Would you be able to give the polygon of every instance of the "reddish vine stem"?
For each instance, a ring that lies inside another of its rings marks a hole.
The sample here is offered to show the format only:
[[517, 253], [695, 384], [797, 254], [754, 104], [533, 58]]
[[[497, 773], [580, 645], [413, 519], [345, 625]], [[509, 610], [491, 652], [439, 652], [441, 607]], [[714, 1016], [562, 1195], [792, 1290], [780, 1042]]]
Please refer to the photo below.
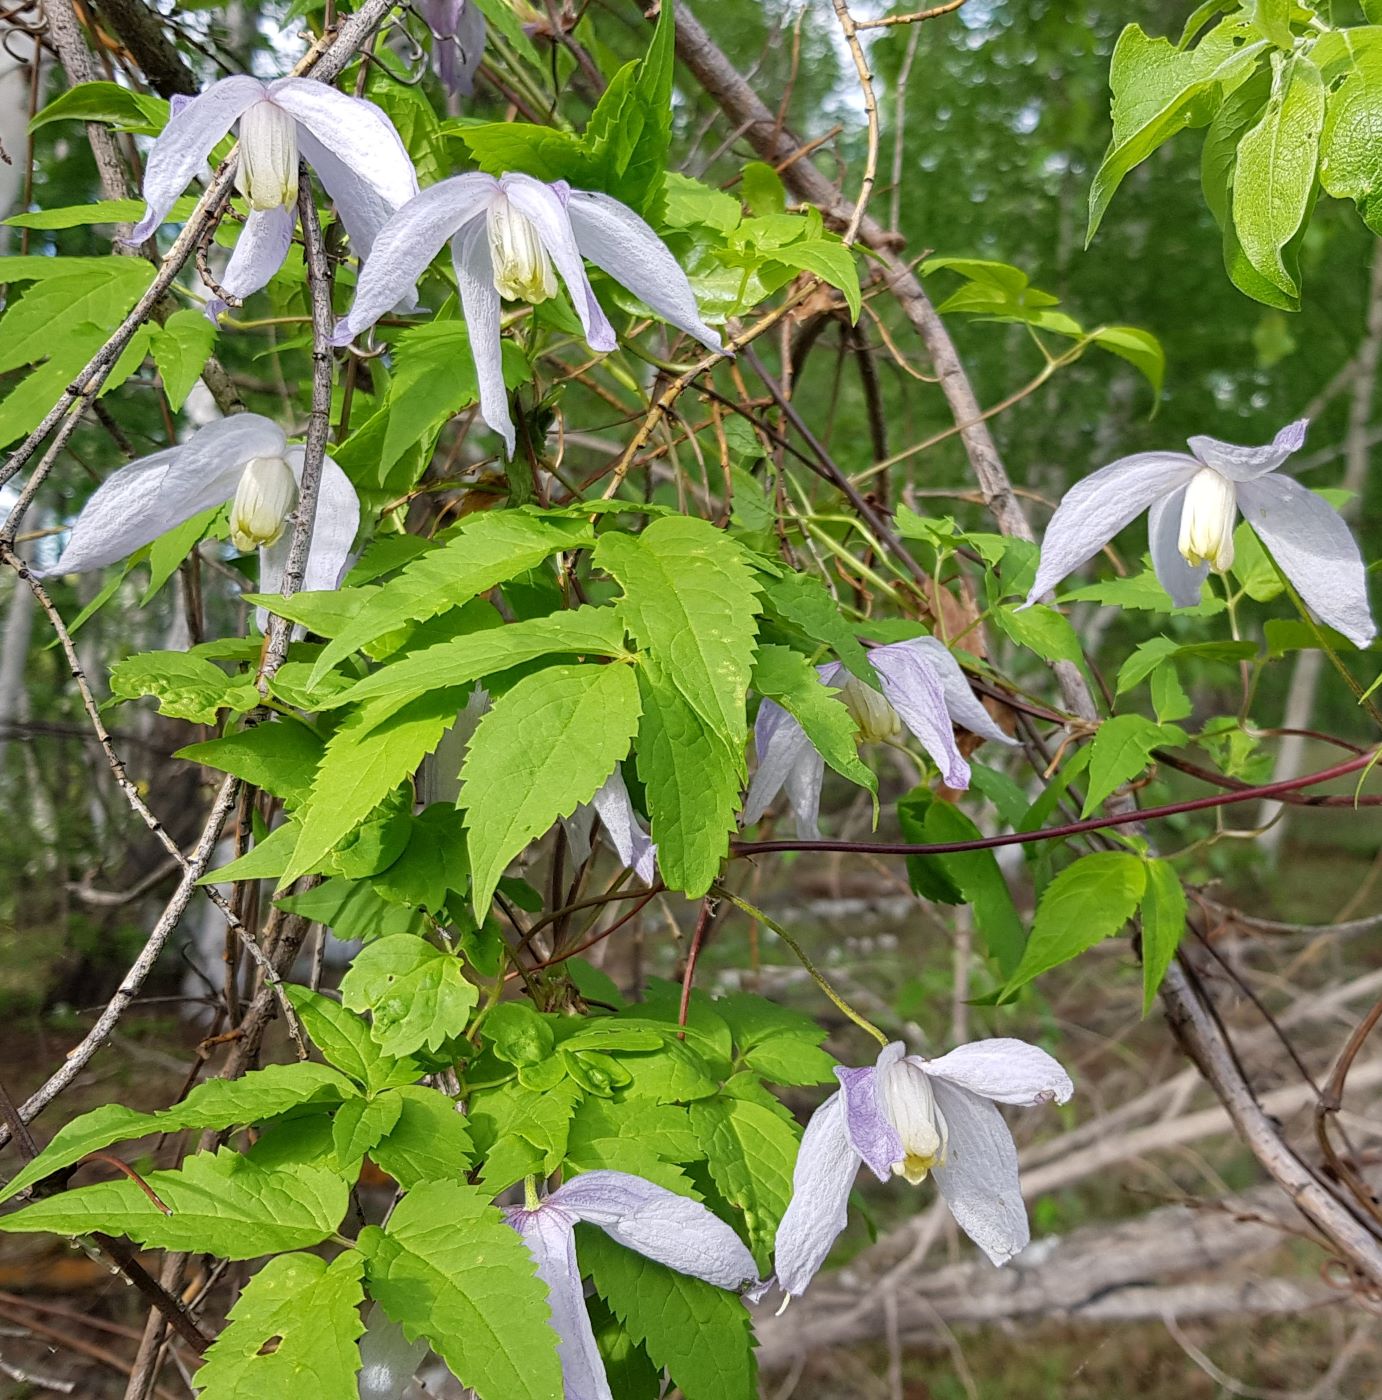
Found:
[[687, 957], [683, 978], [678, 1012], [679, 1038], [684, 1040], [691, 993], [697, 962], [715, 915], [716, 901], [708, 894], [702, 901]]

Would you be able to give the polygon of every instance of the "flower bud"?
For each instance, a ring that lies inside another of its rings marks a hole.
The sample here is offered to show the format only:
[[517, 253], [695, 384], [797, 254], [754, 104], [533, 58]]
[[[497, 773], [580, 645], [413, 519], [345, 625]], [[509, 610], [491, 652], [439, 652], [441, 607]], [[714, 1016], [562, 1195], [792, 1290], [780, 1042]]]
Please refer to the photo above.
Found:
[[1213, 570], [1222, 573], [1231, 567], [1234, 557], [1233, 535], [1236, 516], [1236, 491], [1234, 483], [1212, 469], [1203, 467], [1191, 480], [1187, 488], [1182, 509], [1178, 542], [1179, 553], [1193, 566], [1207, 562]]
[[948, 1147], [948, 1126], [936, 1102], [930, 1076], [916, 1065], [903, 1058], [879, 1071], [879, 1083], [884, 1109], [902, 1141], [904, 1157], [892, 1166], [894, 1173], [902, 1176], [912, 1185], [920, 1184], [932, 1168], [945, 1164]]
[[555, 295], [557, 286], [550, 258], [531, 220], [515, 208], [506, 197], [500, 196], [490, 204], [487, 216], [488, 236], [496, 289], [505, 300], [524, 301], [535, 305]]
[[280, 458], [253, 458], [245, 467], [239, 482], [230, 512], [230, 536], [236, 549], [244, 553], [273, 544], [282, 534], [288, 516], [298, 503], [298, 487], [291, 468]]
[[840, 692], [840, 698], [854, 720], [860, 737], [865, 742], [884, 742], [901, 733], [901, 723], [891, 704], [876, 690], [852, 676], [845, 683]]
[[270, 101], [264, 100], [251, 105], [239, 118], [239, 160], [236, 176], [236, 187], [255, 210], [267, 210], [296, 203], [298, 188], [298, 149], [296, 123], [290, 115]]

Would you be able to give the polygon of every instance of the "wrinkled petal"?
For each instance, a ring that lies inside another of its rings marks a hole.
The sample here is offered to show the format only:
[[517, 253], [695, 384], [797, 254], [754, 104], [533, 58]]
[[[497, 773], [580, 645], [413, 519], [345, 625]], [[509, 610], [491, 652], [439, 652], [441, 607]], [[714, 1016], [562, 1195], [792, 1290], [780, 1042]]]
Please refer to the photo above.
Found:
[[61, 574], [96, 569], [122, 558], [200, 512], [228, 500], [235, 491], [245, 463], [254, 457], [282, 455], [285, 437], [276, 424], [256, 414], [240, 414], [212, 422], [191, 435], [184, 444], [135, 461], [112, 474], [89, 499], [73, 527], [67, 546], [49, 574]]
[[859, 1068], [837, 1067], [834, 1072], [840, 1083], [844, 1104], [845, 1128], [853, 1151], [874, 1173], [879, 1180], [885, 1182], [890, 1178], [893, 1165], [904, 1156], [901, 1138], [885, 1110], [879, 1088], [879, 1073], [904, 1056], [904, 1048], [901, 1042], [893, 1042], [882, 1050], [875, 1065]]
[[801, 1296], [847, 1223], [848, 1198], [860, 1163], [847, 1135], [843, 1094], [837, 1093], [829, 1097], [812, 1116], [804, 1132], [794, 1169], [792, 1197], [777, 1229], [774, 1250], [776, 1275], [785, 1293]]
[[1001, 728], [972, 691], [968, 678], [948, 647], [935, 637], [916, 639], [896, 645], [914, 650], [929, 661], [939, 682], [952, 722], [981, 737], [1013, 747], [1018, 742]]
[[947, 786], [959, 789], [968, 788], [970, 779], [970, 767], [956, 748], [947, 700], [929, 653], [916, 651], [905, 643], [874, 648], [869, 658], [878, 676], [883, 693], [909, 731], [913, 734], [936, 763]]
[[932, 1084], [938, 1106], [947, 1124], [948, 1138], [946, 1162], [933, 1168], [934, 1179], [955, 1220], [996, 1266], [1006, 1263], [1026, 1246], [1031, 1235], [1020, 1187], [1016, 1147], [996, 1105], [938, 1077]]
[[375, 237], [368, 261], [361, 271], [350, 313], [337, 324], [334, 344], [344, 345], [379, 319], [408, 295], [441, 247], [465, 224], [483, 212], [498, 184], [488, 175], [469, 173], [439, 182], [409, 201], [394, 213]]
[[1062, 1066], [1044, 1050], [1016, 1038], [992, 1038], [963, 1045], [931, 1061], [914, 1056], [914, 1061], [930, 1076], [947, 1080], [972, 1093], [1004, 1103], [1031, 1106], [1051, 1102], [1066, 1103], [1073, 1093], [1073, 1083]]
[[703, 1205], [636, 1176], [617, 1171], [596, 1170], [572, 1178], [549, 1196], [548, 1201], [608, 1234], [615, 1241], [677, 1271], [730, 1290], [757, 1279], [757, 1268], [752, 1256], [733, 1229]]
[[1361, 648], [1366, 647], [1377, 633], [1368, 601], [1366, 571], [1357, 545], [1341, 516], [1322, 499], [1290, 477], [1273, 475], [1241, 483], [1238, 489], [1239, 508], [1313, 614]]
[[552, 1327], [559, 1337], [558, 1352], [561, 1364], [565, 1400], [611, 1400], [611, 1393], [586, 1307], [575, 1246], [572, 1217], [549, 1198], [538, 1209], [505, 1211], [508, 1223], [519, 1232], [535, 1262], [537, 1275], [547, 1285]]
[[518, 210], [531, 221], [565, 284], [591, 349], [603, 352], [613, 351], [617, 342], [613, 329], [596, 299], [588, 279], [566, 207], [553, 187], [527, 175], [508, 173], [500, 181], [504, 193]]
[[265, 85], [253, 77], [238, 75], [219, 80], [176, 112], [152, 145], [146, 165], [142, 193], [147, 205], [144, 217], [131, 232], [130, 243], [146, 240], [164, 221], [176, 200], [204, 169], [211, 151], [249, 106], [265, 98]]
[[824, 762], [797, 721], [774, 701], [763, 699], [755, 723], [755, 744], [757, 767], [746, 796], [741, 822], [745, 827], [759, 821], [778, 794], [786, 787], [792, 804], [799, 838], [807, 840], [819, 839], [818, 821], [820, 792], [824, 773]]
[[[263, 288], [283, 265], [291, 245], [296, 213], [291, 207], [278, 206], [268, 210], [251, 210], [226, 267], [219, 280], [221, 290], [241, 301]], [[206, 314], [214, 324], [228, 304], [217, 295], [207, 303]]]
[[[348, 563], [351, 547], [359, 527], [359, 499], [354, 487], [339, 465], [328, 456], [324, 460], [309, 550], [302, 587], [305, 592], [336, 589]], [[300, 485], [305, 453], [304, 446], [292, 446], [285, 451], [285, 458]]]
[[1182, 488], [1153, 502], [1149, 510], [1148, 527], [1150, 553], [1157, 578], [1177, 607], [1189, 607], [1199, 605], [1203, 584], [1209, 573], [1209, 563], [1191, 566], [1180, 552], [1179, 539], [1182, 513], [1188, 487]]
[[358, 1384], [359, 1400], [401, 1400], [430, 1349], [424, 1338], [410, 1343], [399, 1324], [389, 1317], [377, 1303], [372, 1303], [366, 1314], [366, 1329], [359, 1342], [361, 1365]]
[[610, 776], [592, 798], [590, 804], [598, 815], [602, 825], [621, 862], [646, 884], [650, 884], [655, 876], [656, 847], [640, 823], [629, 797], [621, 769], [617, 764]]
[[1249, 481], [1275, 470], [1303, 446], [1309, 419], [1300, 419], [1281, 429], [1270, 444], [1259, 447], [1250, 447], [1227, 443], [1207, 436], [1192, 436], [1188, 441], [1192, 453], [1201, 461], [1234, 482]]
[[1147, 452], [1120, 459], [1082, 479], [1065, 494], [1049, 523], [1041, 545], [1040, 563], [1031, 589], [1023, 606], [1030, 606], [1101, 549], [1153, 501], [1184, 486], [1201, 467], [1197, 459], [1182, 453]]
[[724, 349], [719, 335], [702, 321], [689, 280], [676, 259], [651, 227], [627, 206], [606, 194], [572, 190], [567, 198], [567, 211], [579, 250], [584, 256], [638, 297], [654, 314], [692, 336], [716, 352]]
[[516, 432], [509, 410], [507, 389], [504, 378], [501, 333], [501, 302], [495, 283], [485, 220], [478, 220], [454, 239], [452, 245], [453, 263], [477, 377], [481, 418], [504, 440], [506, 457], [512, 458], [516, 444]]

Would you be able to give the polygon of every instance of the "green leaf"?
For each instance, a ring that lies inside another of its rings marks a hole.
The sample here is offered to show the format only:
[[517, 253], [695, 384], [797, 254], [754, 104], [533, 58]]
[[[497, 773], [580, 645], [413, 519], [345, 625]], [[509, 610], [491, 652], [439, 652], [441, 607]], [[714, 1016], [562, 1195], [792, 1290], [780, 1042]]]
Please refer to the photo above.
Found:
[[292, 718], [281, 718], [275, 721], [263, 723], [217, 739], [187, 746], [177, 751], [174, 756], [234, 775], [262, 790], [296, 804], [309, 793], [313, 775], [324, 751], [321, 739], [304, 724]]
[[1096, 344], [1131, 363], [1147, 378], [1155, 394], [1159, 396], [1162, 389], [1166, 363], [1164, 350], [1159, 340], [1148, 331], [1132, 326], [1113, 325], [1100, 327], [1091, 334]]
[[551, 1056], [554, 1046], [554, 1034], [549, 1020], [524, 1002], [505, 1002], [495, 1005], [483, 1022], [482, 1034], [498, 1057], [515, 1066], [535, 1065]]
[[726, 233], [734, 230], [740, 222], [742, 215], [740, 204], [733, 196], [676, 171], [667, 171], [665, 178], [664, 192], [665, 206], [663, 222], [674, 228], [703, 227]]
[[1005, 996], [1120, 930], [1133, 915], [1146, 887], [1147, 862], [1126, 850], [1085, 855], [1054, 878], [1041, 895], [1030, 938], [1019, 966], [1008, 981]]
[[1166, 860], [1153, 859], [1146, 862], [1147, 874], [1146, 885], [1141, 902], [1143, 985], [1143, 1016], [1149, 1013], [1159, 987], [1185, 931], [1187, 902], [1183, 886], [1173, 866]]
[[578, 1255], [583, 1270], [588, 1270], [596, 1289], [631, 1337], [645, 1347], [653, 1362], [667, 1369], [687, 1400], [756, 1400], [758, 1392], [748, 1313], [738, 1296], [677, 1272], [622, 1247], [593, 1227], [577, 1226]]
[[1151, 700], [1159, 724], [1172, 724], [1189, 716], [1193, 711], [1193, 705], [1181, 684], [1176, 666], [1171, 662], [1164, 662], [1152, 672], [1150, 691]]
[[1210, 617], [1224, 610], [1224, 601], [1210, 593], [1196, 607], [1180, 609], [1176, 607], [1150, 568], [1140, 574], [1104, 580], [1061, 594], [1060, 602], [1092, 601], [1126, 609], [1173, 613], [1187, 617]]
[[1084, 660], [1079, 640], [1068, 620], [1051, 606], [1038, 603], [1029, 608], [1020, 609], [1003, 603], [994, 610], [994, 619], [1002, 632], [1019, 645], [1028, 648], [1046, 661], [1066, 660], [1077, 664]]
[[1120, 696], [1136, 686], [1178, 650], [1179, 643], [1162, 634], [1140, 643], [1119, 669], [1115, 694]]
[[742, 993], [716, 999], [715, 1009], [731, 1028], [737, 1060], [768, 1082], [787, 1085], [805, 1085], [832, 1082], [835, 1058], [820, 1047], [826, 1033], [814, 1020], [800, 1013], [753, 995]]
[[1249, 265], [1272, 285], [1291, 298], [1300, 295], [1299, 281], [1283, 260], [1282, 251], [1302, 227], [1313, 194], [1326, 104], [1325, 84], [1317, 67], [1304, 56], [1273, 55], [1274, 75], [1271, 95], [1260, 121], [1244, 135], [1239, 145], [1232, 195], [1232, 225]]
[[169, 102], [147, 93], [137, 92], [113, 82], [96, 81], [77, 84], [63, 92], [34, 116], [27, 127], [31, 133], [52, 122], [62, 120], [103, 121], [119, 130], [145, 135], [158, 135], [168, 120]]
[[851, 322], [857, 322], [861, 309], [862, 299], [857, 269], [852, 251], [835, 235], [801, 240], [773, 249], [767, 260], [813, 273], [842, 293], [850, 313]]
[[621, 664], [552, 666], [520, 680], [497, 701], [481, 721], [466, 752], [459, 805], [465, 809], [472, 875], [472, 900], [477, 919], [484, 918], [499, 879], [509, 862], [535, 837], [590, 799], [627, 753], [638, 724], [639, 695], [633, 668]]
[[230, 1260], [251, 1259], [267, 1253], [312, 1247], [334, 1233], [349, 1203], [346, 1183], [334, 1172], [304, 1164], [268, 1171], [231, 1149], [214, 1154], [202, 1153], [188, 1158], [179, 1170], [150, 1172], [143, 1180], [169, 1213], [160, 1208], [136, 1181], [127, 1177], [79, 1188], [35, 1202], [0, 1220], [0, 1230], [11, 1232], [50, 1232], [72, 1236], [99, 1232], [123, 1234], [141, 1244], [156, 1248], [213, 1253]]
[[303, 986], [289, 985], [283, 989], [312, 1041], [328, 1062], [352, 1078], [372, 1094], [387, 1088], [411, 1084], [422, 1075], [420, 1066], [410, 1058], [395, 1058], [384, 1053], [371, 1037], [370, 1028], [364, 1020], [330, 999]]
[[760, 580], [760, 587], [772, 615], [795, 627], [815, 645], [828, 645], [853, 676], [878, 689], [878, 678], [859, 640], [822, 582], [812, 574], [788, 573], [779, 577]]
[[144, 607], [157, 595], [198, 543], [203, 539], [222, 515], [223, 507], [213, 507], [195, 515], [164, 533], [147, 547], [150, 576], [149, 583], [140, 599], [139, 607]]
[[464, 1179], [472, 1158], [471, 1138], [467, 1120], [452, 1100], [438, 1090], [412, 1084], [388, 1092], [399, 1103], [400, 1109], [395, 1125], [369, 1149], [370, 1158], [405, 1189], [410, 1190], [427, 1181], [458, 1181]]
[[741, 186], [743, 197], [755, 217], [786, 212], [786, 191], [780, 175], [771, 165], [755, 160], [744, 164]]
[[149, 349], [163, 381], [164, 393], [173, 412], [181, 409], [191, 389], [199, 377], [215, 341], [216, 327], [200, 312], [189, 308], [174, 312], [161, 328], [153, 330]]
[[366, 1256], [369, 1291], [412, 1341], [424, 1336], [462, 1384], [474, 1388], [481, 1400], [561, 1400], [563, 1390], [556, 1335], [549, 1325], [545, 1286], [535, 1275], [532, 1259], [521, 1239], [480, 1191], [458, 1182], [432, 1182], [410, 1190], [381, 1229], [371, 1226], [362, 1231], [357, 1245]]
[[1374, 52], [1367, 61], [1351, 69], [1329, 92], [1320, 149], [1319, 178], [1324, 189], [1333, 197], [1353, 199], [1360, 215], [1374, 233], [1382, 232], [1382, 155], [1373, 136], [1382, 125], [1382, 62]]
[[556, 552], [584, 547], [592, 542], [590, 526], [583, 520], [547, 519], [524, 510], [503, 510], [469, 516], [449, 537], [444, 546], [416, 559], [360, 606], [353, 620], [323, 649], [310, 678], [314, 686], [340, 660], [384, 633], [458, 607], [500, 583], [533, 569]]
[[1086, 818], [1093, 814], [1111, 794], [1125, 783], [1142, 774], [1148, 765], [1152, 751], [1159, 746], [1172, 747], [1186, 742], [1185, 733], [1172, 725], [1159, 726], [1138, 713], [1114, 716], [1101, 725], [1092, 743], [1089, 767], [1089, 783], [1081, 815]]
[[417, 935], [423, 931], [426, 922], [416, 909], [401, 907], [385, 898], [375, 887], [376, 881], [331, 878], [302, 893], [276, 899], [278, 907], [329, 928], [341, 941], [378, 939], [401, 934]]
[[[496, 122], [473, 124], [444, 123], [443, 132], [454, 132], [469, 149], [481, 171], [497, 176], [513, 169], [550, 183], [563, 178], [575, 184], [586, 180], [590, 173], [589, 159], [583, 141], [570, 133], [543, 126], [519, 122]], [[506, 0], [495, 0], [500, 7], [506, 5]]]
[[358, 1309], [364, 1298], [361, 1278], [366, 1260], [352, 1249], [328, 1263], [315, 1255], [296, 1253], [273, 1258], [243, 1288], [228, 1315], [228, 1323], [208, 1350], [194, 1378], [196, 1389], [209, 1400], [256, 1400], [278, 1393], [299, 1400], [336, 1400], [355, 1395], [360, 1358], [357, 1342], [365, 1328]]
[[567, 1079], [550, 1088], [534, 1091], [515, 1079], [471, 1096], [468, 1119], [478, 1157], [484, 1160], [482, 1180], [493, 1195], [530, 1173], [546, 1175], [556, 1170], [565, 1154], [572, 1113], [583, 1095], [581, 1089]]
[[231, 676], [209, 661], [183, 652], [155, 651], [135, 655], [117, 663], [110, 672], [109, 685], [112, 696], [118, 700], [129, 700], [145, 696], [155, 697], [161, 714], [202, 724], [214, 724], [221, 709], [245, 712], [259, 704], [259, 695], [251, 679]]
[[388, 901], [441, 913], [451, 892], [464, 892], [467, 887], [469, 866], [462, 815], [449, 803], [434, 803], [411, 818], [407, 844], [398, 859], [370, 879], [373, 889]]
[[1295, 0], [1251, 0], [1250, 9], [1252, 22], [1259, 31], [1277, 47], [1290, 51], [1294, 44], [1294, 36], [1291, 29], [1291, 19], [1298, 9]]
[[0, 222], [5, 226], [43, 230], [48, 231], [103, 224], [135, 223], [141, 218], [146, 206], [142, 200], [135, 199], [98, 200], [87, 204], [33, 211], [12, 215]]
[[640, 1097], [615, 1102], [592, 1095], [579, 1106], [570, 1126], [563, 1171], [618, 1170], [642, 1177], [680, 1195], [695, 1195], [693, 1185], [677, 1163], [689, 1162], [705, 1156], [697, 1135], [692, 1130], [686, 1109]]
[[341, 982], [343, 1003], [349, 1010], [372, 1013], [372, 1036], [385, 1054], [401, 1057], [420, 1049], [438, 1050], [444, 1042], [461, 1034], [478, 999], [478, 988], [465, 978], [459, 958], [432, 945], [422, 938], [406, 934], [377, 939], [357, 953]]
[[402, 1104], [396, 1094], [386, 1091], [372, 1098], [351, 1100], [342, 1106], [333, 1117], [332, 1132], [334, 1163], [341, 1174], [353, 1177], [358, 1171], [362, 1159], [396, 1124], [401, 1114]]

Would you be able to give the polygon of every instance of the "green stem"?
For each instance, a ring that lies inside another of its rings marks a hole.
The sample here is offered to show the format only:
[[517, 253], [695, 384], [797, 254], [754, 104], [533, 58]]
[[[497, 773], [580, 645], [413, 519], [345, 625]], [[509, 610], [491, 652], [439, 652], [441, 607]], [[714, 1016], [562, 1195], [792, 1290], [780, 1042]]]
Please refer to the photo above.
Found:
[[832, 987], [791, 934], [763, 911], [722, 886], [717, 886], [716, 891], [750, 917], [760, 922], [770, 929], [788, 946], [823, 993], [848, 1019], [886, 1046], [890, 1040], [883, 1032], [850, 1006]]
[[524, 1178], [525, 1204], [525, 1209], [532, 1211], [537, 1210], [540, 1205], [540, 1201], [537, 1190], [537, 1181], [535, 1176], [529, 1175]]

